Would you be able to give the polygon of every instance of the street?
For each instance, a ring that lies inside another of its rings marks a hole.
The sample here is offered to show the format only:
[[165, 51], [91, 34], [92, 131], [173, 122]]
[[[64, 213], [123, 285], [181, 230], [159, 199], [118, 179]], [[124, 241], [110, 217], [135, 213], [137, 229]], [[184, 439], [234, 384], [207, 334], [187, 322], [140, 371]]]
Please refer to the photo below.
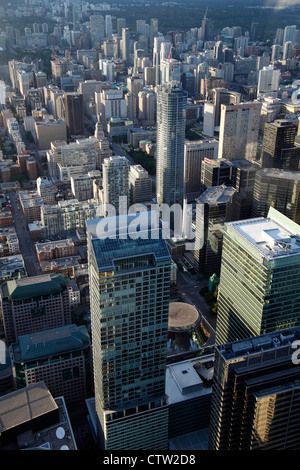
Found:
[[22, 210], [19, 201], [17, 193], [13, 192], [9, 192], [8, 194], [10, 206], [13, 218], [14, 224], [17, 234], [19, 240], [20, 250], [24, 260], [27, 270], [28, 276], [35, 276], [41, 274], [41, 272], [36, 253], [31, 239], [29, 233], [27, 229], [27, 224], [24, 218]]
[[[200, 295], [199, 291], [204, 284], [200, 282], [190, 278], [189, 276], [178, 269], [177, 272], [177, 280], [176, 285], [179, 290], [182, 294], [184, 301], [190, 304], [195, 306], [202, 315], [205, 321], [208, 325], [211, 333], [210, 338], [208, 344], [214, 344], [215, 340], [216, 316], [211, 313], [209, 307], [206, 302], [204, 298]], [[208, 284], [204, 281], [206, 286]]]

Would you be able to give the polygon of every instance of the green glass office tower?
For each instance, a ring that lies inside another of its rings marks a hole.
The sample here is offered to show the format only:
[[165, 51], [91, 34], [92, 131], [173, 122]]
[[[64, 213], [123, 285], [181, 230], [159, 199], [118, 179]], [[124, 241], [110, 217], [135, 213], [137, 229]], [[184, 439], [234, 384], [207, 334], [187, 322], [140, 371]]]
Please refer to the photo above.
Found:
[[97, 221], [88, 221], [87, 225], [93, 353], [96, 412], [99, 420], [99, 439], [102, 448], [115, 450], [160, 449], [167, 449], [168, 429], [168, 410], [165, 391], [166, 354], [168, 323], [171, 260], [166, 243], [161, 234], [160, 229], [150, 229], [139, 233], [137, 238], [131, 235], [118, 234], [114, 239], [97, 234]]
[[299, 325], [300, 321], [300, 226], [271, 207], [267, 218], [259, 218], [225, 223], [221, 266], [216, 337], [216, 344], [221, 344]]
[[299, 426], [300, 416], [300, 391], [299, 382], [300, 376], [299, 353], [300, 328], [297, 327], [251, 338], [216, 346], [215, 353], [214, 372], [209, 433], [209, 450], [237, 450], [242, 451], [263, 449], [268, 450], [300, 450], [300, 442]]

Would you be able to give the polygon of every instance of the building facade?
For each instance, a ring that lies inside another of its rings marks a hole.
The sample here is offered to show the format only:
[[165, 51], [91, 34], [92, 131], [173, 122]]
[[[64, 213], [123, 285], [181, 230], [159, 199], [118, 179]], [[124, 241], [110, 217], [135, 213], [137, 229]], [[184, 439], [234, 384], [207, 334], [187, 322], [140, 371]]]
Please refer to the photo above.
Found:
[[159, 229], [148, 228], [141, 237], [122, 236], [112, 239], [93, 233], [97, 221], [89, 221], [88, 226], [88, 245], [90, 292], [94, 363], [94, 375], [96, 410], [99, 422], [98, 437], [103, 449], [166, 449], [168, 434], [168, 411], [165, 393], [166, 350], [168, 323], [171, 259], [165, 242]]
[[257, 336], [253, 338], [223, 344], [216, 347], [210, 421], [209, 450], [235, 450], [239, 451], [260, 450], [298, 450], [300, 446], [300, 440], [297, 430], [300, 416], [299, 411], [299, 387], [300, 369], [299, 362], [293, 362], [294, 341], [299, 343], [300, 331], [298, 327]]
[[216, 344], [223, 344], [239, 339], [243, 339], [298, 325], [300, 321], [300, 271], [299, 267], [300, 251], [300, 226], [271, 207], [267, 218], [258, 218], [226, 223], [224, 229], [224, 233], [219, 292], [217, 325], [216, 330]]
[[184, 155], [187, 93], [177, 84], [170, 83], [159, 88], [157, 95], [157, 170], [156, 179], [157, 187], [156, 194], [158, 204], [167, 204], [170, 206], [177, 204], [183, 205], [184, 189]]

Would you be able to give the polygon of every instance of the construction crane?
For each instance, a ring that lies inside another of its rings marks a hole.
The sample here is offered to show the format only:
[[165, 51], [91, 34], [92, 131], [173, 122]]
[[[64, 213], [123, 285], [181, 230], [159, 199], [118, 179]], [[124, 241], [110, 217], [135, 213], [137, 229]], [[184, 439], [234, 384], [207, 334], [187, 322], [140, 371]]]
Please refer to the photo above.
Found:
[[171, 57], [171, 53], [173, 48], [173, 42], [171, 45], [170, 51], [168, 55], [168, 61]]

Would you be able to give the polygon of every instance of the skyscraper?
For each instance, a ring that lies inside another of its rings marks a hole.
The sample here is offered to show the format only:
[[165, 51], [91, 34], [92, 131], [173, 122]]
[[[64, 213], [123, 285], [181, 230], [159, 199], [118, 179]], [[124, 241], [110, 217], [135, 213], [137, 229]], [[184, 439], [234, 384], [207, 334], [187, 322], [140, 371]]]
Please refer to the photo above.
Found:
[[280, 119], [270, 123], [266, 122], [264, 128], [264, 133], [261, 156], [261, 168], [277, 168], [287, 170], [297, 171], [299, 168], [300, 148], [295, 146], [295, 138], [297, 134], [297, 126], [288, 120]]
[[245, 102], [234, 105], [221, 105], [220, 132], [218, 158], [225, 158], [229, 160], [240, 159], [244, 158], [251, 161], [257, 157], [257, 145], [259, 129], [259, 122], [261, 107], [261, 103], [255, 102]]
[[[169, 304], [169, 290], [171, 261], [166, 242], [162, 237], [160, 229], [148, 225], [148, 214], [147, 223], [139, 234], [134, 230], [130, 234], [130, 217], [125, 216], [125, 232], [118, 231], [115, 239], [111, 239], [99, 230], [97, 220], [87, 222], [87, 227], [91, 315], [93, 343], [95, 398], [99, 429], [98, 437], [102, 447], [108, 450], [167, 449], [168, 429], [168, 410], [165, 393], [166, 356]], [[121, 223], [122, 218], [106, 218], [105, 223]]]
[[298, 224], [300, 223], [300, 173], [296, 171], [288, 171], [270, 168], [257, 171], [255, 179], [253, 198], [253, 202], [252, 217], [266, 217], [270, 207], [273, 207], [285, 215]]
[[122, 28], [122, 57], [125, 62], [125, 65], [128, 67], [130, 63], [130, 40], [129, 29], [127, 28]]
[[171, 206], [174, 204], [183, 204], [184, 185], [184, 154], [187, 94], [178, 83], [170, 83], [159, 87], [157, 95], [157, 200], [158, 204], [167, 204]]
[[263, 334], [282, 329], [300, 325], [300, 226], [271, 207], [267, 218], [257, 218], [226, 223], [224, 227], [224, 234], [221, 267], [216, 335], [216, 344], [223, 344], [233, 341]]
[[[263, 449], [268, 450], [300, 450], [300, 436], [298, 432], [300, 416], [299, 407], [299, 390], [300, 368], [297, 356], [298, 352], [293, 345], [294, 341], [299, 343], [300, 335], [300, 328], [297, 327], [225, 344], [216, 347], [215, 356], [211, 411], [209, 443], [208, 450], [237, 450], [242, 451]], [[295, 352], [296, 359], [292, 359]]]
[[[117, 216], [121, 211], [126, 212], [130, 202], [130, 194], [129, 177], [130, 165], [129, 161], [126, 157], [116, 156], [112, 156], [108, 158], [105, 158], [102, 165], [103, 183], [103, 192], [104, 206], [107, 204], [112, 205], [115, 209]], [[120, 200], [119, 197], [126, 198], [126, 200]]]
[[66, 92], [64, 96], [65, 115], [65, 119], [67, 128], [68, 135], [79, 135], [83, 134], [84, 127], [83, 114], [83, 95], [75, 92]]
[[266, 66], [259, 71], [258, 88], [257, 92], [259, 97], [265, 97], [270, 96], [276, 98], [278, 92], [280, 80], [280, 70], [276, 69], [272, 66]]

